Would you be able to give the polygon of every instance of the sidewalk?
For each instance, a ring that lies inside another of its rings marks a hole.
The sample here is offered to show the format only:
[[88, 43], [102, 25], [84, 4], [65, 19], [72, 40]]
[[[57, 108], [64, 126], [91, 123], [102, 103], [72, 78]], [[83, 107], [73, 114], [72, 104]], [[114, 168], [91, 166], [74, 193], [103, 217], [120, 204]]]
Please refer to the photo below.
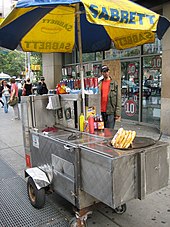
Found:
[[[133, 200], [127, 203], [127, 211], [122, 215], [115, 214], [111, 208], [103, 204], [96, 207], [91, 217], [89, 217], [87, 223], [89, 227], [104, 227], [108, 226], [115, 227], [164, 227], [170, 227], [170, 184], [169, 186], [149, 195], [143, 200]], [[0, 131], [0, 159], [16, 172], [17, 175], [10, 178], [16, 179], [17, 177], [22, 180], [25, 190], [26, 190], [24, 174], [25, 162], [23, 142], [21, 121], [15, 120], [11, 120], [13, 117], [13, 110], [10, 106], [9, 113], [5, 114], [2, 108], [0, 108], [0, 120], [1, 124]], [[29, 207], [28, 211], [19, 212], [17, 218], [24, 221], [23, 212], [27, 212], [24, 215], [31, 211], [33, 221], [35, 214], [41, 217], [41, 222], [43, 215], [46, 219], [51, 220], [48, 224], [44, 220], [44, 224], [37, 223], [35, 224], [27, 222], [27, 224], [17, 225], [15, 227], [22, 226], [67, 226], [64, 220], [69, 219], [74, 216], [71, 205], [64, 199], [56, 195], [49, 196], [50, 202], [41, 210], [36, 210], [27, 204], [29, 202], [25, 191], [22, 195], [23, 196], [25, 209]], [[138, 136], [145, 136], [157, 139], [159, 138], [159, 131], [153, 128], [132, 124], [123, 121], [116, 124], [116, 129], [122, 127], [126, 129], [136, 130]], [[9, 214], [9, 218], [16, 219], [14, 211], [9, 208], [13, 206], [9, 202], [9, 207], [7, 207]], [[170, 137], [166, 136], [162, 136], [161, 140], [164, 141], [170, 142]], [[56, 212], [52, 217], [48, 207], [50, 203], [50, 209], [52, 209]], [[60, 225], [57, 221], [55, 225], [52, 221], [56, 220], [61, 218]], [[0, 189], [4, 182], [4, 179], [0, 179]], [[0, 227], [1, 225], [1, 218], [2, 212], [0, 212]], [[2, 206], [3, 202], [0, 205], [0, 210], [3, 210]], [[21, 209], [18, 204], [17, 209]], [[6, 225], [9, 227], [14, 225]], [[57, 213], [59, 211], [60, 217]], [[1, 164], [0, 168], [2, 168]], [[30, 213], [29, 215], [31, 219]]]

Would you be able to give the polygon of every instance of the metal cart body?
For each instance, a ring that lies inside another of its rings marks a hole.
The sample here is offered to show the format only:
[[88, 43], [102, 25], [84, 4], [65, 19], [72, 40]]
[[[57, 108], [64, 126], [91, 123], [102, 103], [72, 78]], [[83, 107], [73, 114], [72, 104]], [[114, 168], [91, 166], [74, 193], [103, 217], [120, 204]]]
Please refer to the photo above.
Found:
[[[50, 183], [53, 188], [53, 190], [65, 198], [79, 209], [89, 206], [94, 202], [101, 201], [114, 209], [132, 199], [144, 199], [146, 195], [158, 190], [168, 185], [168, 178], [169, 168], [167, 158], [167, 144], [163, 142], [159, 142], [152, 146], [141, 149], [134, 149], [123, 151], [111, 148], [107, 146], [107, 142], [105, 137], [96, 136], [80, 133], [81, 138], [70, 141], [68, 138], [73, 134], [78, 134], [75, 132], [58, 128], [56, 133], [42, 133], [31, 131], [30, 135], [31, 153], [31, 159], [32, 167], [38, 167], [44, 171], [43, 166], [51, 166], [51, 172], [52, 178]], [[89, 203], [86, 197], [87, 197], [89, 195]], [[82, 202], [80, 201], [86, 201], [86, 205]]]
[[[69, 118], [58, 119], [58, 110], [47, 110], [46, 107], [48, 103], [48, 96], [37, 96], [23, 97], [21, 103], [24, 143], [27, 168], [25, 173], [32, 178], [38, 191], [44, 188], [49, 188], [59, 194], [70, 202], [79, 210], [83, 210], [100, 201], [115, 209], [130, 200], [135, 199], [144, 199], [146, 195], [158, 190], [168, 185], [169, 173], [168, 155], [167, 148], [168, 144], [164, 142], [158, 142], [153, 145], [142, 148], [135, 149], [119, 150], [107, 145], [117, 131], [109, 129], [104, 129], [104, 131], [97, 131], [93, 135], [88, 133], [80, 132], [75, 127], [78, 123], [78, 113], [80, 113], [80, 103], [79, 96], [74, 96], [72, 101], [71, 95], [66, 97], [62, 94], [61, 101], [61, 110], [64, 116], [66, 108], [69, 112]], [[57, 124], [64, 121], [63, 125]], [[71, 105], [75, 107], [71, 110]]]

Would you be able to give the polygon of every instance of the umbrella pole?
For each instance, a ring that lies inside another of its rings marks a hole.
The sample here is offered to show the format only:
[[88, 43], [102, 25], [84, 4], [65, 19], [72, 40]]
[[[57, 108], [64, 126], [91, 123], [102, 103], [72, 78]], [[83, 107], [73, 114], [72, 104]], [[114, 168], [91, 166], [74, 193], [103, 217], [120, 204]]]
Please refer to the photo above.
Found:
[[82, 55], [82, 44], [81, 33], [80, 18], [80, 5], [78, 2], [76, 5], [76, 14], [77, 24], [78, 40], [79, 54], [80, 70], [81, 85], [82, 95], [82, 106], [84, 117], [85, 115], [85, 100], [84, 85], [84, 72], [83, 68]]

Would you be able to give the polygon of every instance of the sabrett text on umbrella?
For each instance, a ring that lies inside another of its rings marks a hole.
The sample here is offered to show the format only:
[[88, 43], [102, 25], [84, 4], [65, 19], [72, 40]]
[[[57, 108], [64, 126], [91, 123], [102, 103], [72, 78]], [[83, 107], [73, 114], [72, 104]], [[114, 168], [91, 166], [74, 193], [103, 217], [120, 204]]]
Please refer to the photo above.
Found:
[[24, 42], [25, 44], [25, 48], [27, 49], [31, 49], [31, 48], [35, 50], [69, 50], [71, 45], [70, 43], [58, 42], [46, 42], [40, 41], [42, 42], [34, 41], [26, 41]]
[[151, 40], [153, 36], [152, 32], [148, 32], [150, 31], [142, 33], [136, 34], [134, 34], [130, 36], [126, 36], [118, 38], [115, 39], [114, 42], [115, 43], [119, 46], [123, 47], [124, 46], [136, 43], [139, 43], [146, 39], [150, 38]]
[[65, 30], [70, 31], [72, 30], [73, 26], [69, 24], [59, 20], [49, 19], [44, 19], [43, 18], [42, 23], [49, 24], [54, 24], [60, 26], [65, 29]]
[[155, 23], [154, 22], [155, 15], [150, 15], [134, 12], [130, 12], [123, 10], [113, 9], [115, 8], [106, 9], [106, 7], [102, 7], [102, 11], [101, 12], [97, 9], [99, 8], [97, 5], [91, 4], [89, 8], [94, 18], [103, 19], [111, 21], [124, 23], [131, 24], [136, 24], [143, 25], [143, 19], [146, 18], [147, 20], [151, 25]]

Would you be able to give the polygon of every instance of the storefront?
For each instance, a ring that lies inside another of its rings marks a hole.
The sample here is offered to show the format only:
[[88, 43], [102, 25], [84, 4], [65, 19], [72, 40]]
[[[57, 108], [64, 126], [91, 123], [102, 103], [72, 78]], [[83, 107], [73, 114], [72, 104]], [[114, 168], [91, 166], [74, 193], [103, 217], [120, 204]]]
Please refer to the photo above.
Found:
[[[89, 54], [84, 54], [83, 58], [84, 60], [84, 64], [85, 76], [89, 77], [92, 76], [100, 77], [100, 68], [103, 62], [107, 63], [107, 61], [116, 60], [120, 60], [121, 70], [121, 83], [122, 109], [122, 119], [125, 119], [137, 122], [157, 125], [159, 127], [160, 123], [161, 97], [161, 82], [162, 60], [162, 44], [157, 38], [155, 43], [142, 46], [131, 49], [120, 51], [113, 48], [103, 53]], [[65, 64], [62, 71], [62, 78], [71, 78], [75, 79], [79, 77], [79, 70], [77, 64]]]
[[121, 84], [122, 106], [122, 118], [134, 121], [141, 122], [149, 124], [153, 124], [159, 126], [160, 122], [161, 98], [161, 89], [162, 55], [162, 44], [157, 38], [154, 44], [148, 44], [143, 46], [123, 51], [118, 51], [113, 49], [105, 53], [106, 59], [113, 59], [118, 58], [121, 62]]

